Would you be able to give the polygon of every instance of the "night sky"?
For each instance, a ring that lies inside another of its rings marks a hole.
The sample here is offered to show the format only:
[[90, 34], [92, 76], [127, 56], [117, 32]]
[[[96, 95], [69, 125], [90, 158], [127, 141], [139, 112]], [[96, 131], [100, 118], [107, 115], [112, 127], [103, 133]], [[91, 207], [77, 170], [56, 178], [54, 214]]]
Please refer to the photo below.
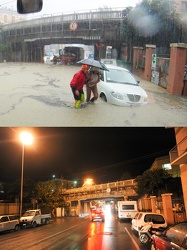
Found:
[[13, 181], [21, 178], [21, 164], [22, 146], [18, 139], [20, 131], [27, 130], [33, 133], [34, 138], [34, 142], [32, 146], [25, 146], [24, 178], [29, 178], [38, 181], [43, 181], [52, 179], [52, 175], [56, 175], [56, 178], [63, 178], [71, 180], [77, 180], [81, 186], [86, 178], [93, 178], [96, 184], [120, 180], [123, 173], [130, 177], [134, 178], [148, 169], [157, 157], [168, 155], [170, 150], [176, 145], [174, 128], [113, 128], [108, 127], [90, 128], [25, 128], [0, 128], [0, 181]]

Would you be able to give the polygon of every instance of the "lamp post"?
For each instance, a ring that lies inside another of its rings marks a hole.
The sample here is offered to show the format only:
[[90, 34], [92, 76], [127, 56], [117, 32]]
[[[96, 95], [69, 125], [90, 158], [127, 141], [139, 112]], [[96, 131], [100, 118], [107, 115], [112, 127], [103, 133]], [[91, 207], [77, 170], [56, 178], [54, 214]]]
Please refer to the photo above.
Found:
[[25, 145], [31, 145], [33, 141], [33, 136], [29, 132], [23, 131], [25, 132], [21, 132], [19, 138], [22, 144], [22, 153], [21, 174], [21, 181], [20, 198], [20, 218], [22, 215], [22, 208], [23, 192], [23, 180], [24, 164], [24, 157]]

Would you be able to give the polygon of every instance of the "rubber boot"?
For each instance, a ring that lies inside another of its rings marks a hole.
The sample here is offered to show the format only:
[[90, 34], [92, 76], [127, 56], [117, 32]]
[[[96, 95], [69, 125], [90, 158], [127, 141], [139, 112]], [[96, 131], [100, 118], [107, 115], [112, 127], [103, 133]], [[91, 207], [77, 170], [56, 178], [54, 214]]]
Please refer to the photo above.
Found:
[[81, 106], [81, 101], [79, 100], [75, 100], [74, 107], [76, 108], [80, 108]]
[[85, 100], [85, 98], [84, 94], [81, 94], [81, 100], [80, 100], [82, 104]]

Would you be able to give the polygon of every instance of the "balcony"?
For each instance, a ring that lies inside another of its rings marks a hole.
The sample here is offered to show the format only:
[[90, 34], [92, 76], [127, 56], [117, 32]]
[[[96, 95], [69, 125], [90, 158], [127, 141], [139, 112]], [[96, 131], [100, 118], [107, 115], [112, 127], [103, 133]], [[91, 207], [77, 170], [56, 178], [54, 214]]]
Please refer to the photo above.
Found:
[[173, 148], [171, 149], [169, 153], [170, 157], [170, 164], [173, 165], [187, 164], [187, 135], [182, 141]]

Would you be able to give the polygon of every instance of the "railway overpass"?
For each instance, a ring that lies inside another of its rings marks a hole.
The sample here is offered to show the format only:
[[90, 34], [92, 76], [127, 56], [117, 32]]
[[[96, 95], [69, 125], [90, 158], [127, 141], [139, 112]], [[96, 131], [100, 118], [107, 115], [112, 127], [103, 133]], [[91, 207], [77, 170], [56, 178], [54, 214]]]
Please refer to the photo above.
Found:
[[105, 202], [106, 203], [110, 203], [111, 201], [115, 204], [118, 202], [116, 201], [128, 199], [137, 200], [138, 196], [135, 190], [137, 184], [136, 183], [134, 179], [129, 179], [131, 180], [126, 180], [96, 185], [90, 185], [83, 187], [68, 189], [64, 190], [63, 194], [66, 198], [66, 202], [69, 202], [70, 207], [73, 207], [77, 214], [86, 213], [89, 211], [91, 201], [101, 200]]
[[117, 49], [121, 46], [121, 36], [123, 17], [123, 10], [116, 10], [108, 9], [101, 11], [94, 11], [55, 15], [44, 16], [28, 20], [7, 24], [2, 26], [2, 31], [0, 34], [0, 43], [6, 45], [7, 49], [3, 56], [8, 61], [38, 62], [41, 62], [45, 45], [54, 44], [72, 44], [76, 43], [95, 46], [95, 59], [99, 59], [105, 57], [106, 50], [106, 46], [111, 46]]

